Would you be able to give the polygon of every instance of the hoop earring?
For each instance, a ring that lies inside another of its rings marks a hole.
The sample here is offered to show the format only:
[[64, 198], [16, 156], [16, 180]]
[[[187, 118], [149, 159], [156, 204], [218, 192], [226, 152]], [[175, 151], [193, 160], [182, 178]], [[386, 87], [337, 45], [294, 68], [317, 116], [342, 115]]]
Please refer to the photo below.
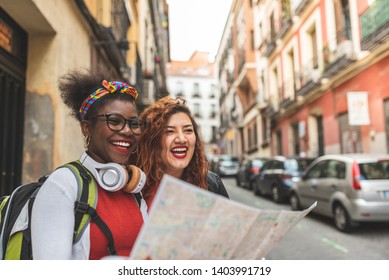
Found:
[[85, 137], [84, 135], [84, 146], [85, 150], [89, 150], [88, 149], [91, 139], [90, 135], [86, 135]]

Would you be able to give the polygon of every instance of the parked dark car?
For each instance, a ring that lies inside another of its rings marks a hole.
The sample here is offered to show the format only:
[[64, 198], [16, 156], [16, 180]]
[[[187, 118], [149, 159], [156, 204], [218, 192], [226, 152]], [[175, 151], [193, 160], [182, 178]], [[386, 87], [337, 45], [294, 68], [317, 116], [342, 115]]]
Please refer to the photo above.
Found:
[[291, 190], [290, 202], [293, 210], [297, 210], [308, 207], [317, 200], [317, 205], [313, 210], [313, 212], [333, 218], [336, 228], [341, 231], [350, 231], [356, 227], [361, 222], [389, 222], [389, 154], [343, 154], [341, 155], [329, 155], [321, 156], [308, 167], [302, 179], [293, 186]]
[[261, 158], [257, 158], [247, 159], [243, 161], [236, 176], [236, 181], [237, 185], [246, 188], [251, 189], [253, 188], [254, 180], [255, 176], [258, 175], [262, 167], [268, 160], [268, 158]]
[[220, 176], [234, 176], [238, 173], [239, 167], [239, 161], [238, 157], [233, 156], [229, 155], [217, 155], [219, 156], [215, 156], [212, 160], [211, 166], [211, 170], [216, 173]]
[[289, 200], [290, 190], [291, 186], [300, 179], [308, 165], [313, 162], [314, 158], [298, 157], [275, 156], [268, 161], [262, 168], [261, 172], [254, 178], [255, 182], [253, 186], [254, 195], [271, 195], [273, 201], [277, 203], [284, 202]]

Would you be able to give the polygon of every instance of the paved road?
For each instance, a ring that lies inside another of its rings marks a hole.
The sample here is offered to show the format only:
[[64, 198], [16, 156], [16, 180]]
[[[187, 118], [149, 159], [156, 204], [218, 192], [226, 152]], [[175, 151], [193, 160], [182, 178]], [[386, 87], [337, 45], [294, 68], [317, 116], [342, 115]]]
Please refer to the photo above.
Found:
[[[354, 232], [350, 234], [340, 232], [334, 227], [332, 219], [325, 218], [311, 213], [306, 217], [300, 223], [287, 234], [284, 238], [269, 254], [265, 259], [284, 260], [389, 260], [389, 223], [382, 223], [364, 224]], [[231, 199], [256, 207], [263, 209], [290, 210], [289, 204], [275, 204], [269, 199], [252, 195], [252, 191], [247, 190], [236, 186], [236, 181], [232, 178], [222, 178]]]

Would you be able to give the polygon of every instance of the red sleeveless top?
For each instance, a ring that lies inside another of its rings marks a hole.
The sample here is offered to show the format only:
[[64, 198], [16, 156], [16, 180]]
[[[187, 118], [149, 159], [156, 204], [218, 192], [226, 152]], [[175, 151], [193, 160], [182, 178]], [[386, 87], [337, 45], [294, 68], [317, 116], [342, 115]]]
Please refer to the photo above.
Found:
[[[98, 186], [98, 201], [96, 209], [98, 214], [107, 225], [111, 231], [114, 238], [115, 247], [118, 255], [128, 257], [132, 249], [138, 234], [143, 224], [143, 219], [138, 205], [133, 195], [122, 191], [109, 192]], [[90, 225], [90, 254], [89, 259], [96, 260], [109, 255], [107, 250], [108, 240], [104, 234], [95, 223], [91, 222]]]

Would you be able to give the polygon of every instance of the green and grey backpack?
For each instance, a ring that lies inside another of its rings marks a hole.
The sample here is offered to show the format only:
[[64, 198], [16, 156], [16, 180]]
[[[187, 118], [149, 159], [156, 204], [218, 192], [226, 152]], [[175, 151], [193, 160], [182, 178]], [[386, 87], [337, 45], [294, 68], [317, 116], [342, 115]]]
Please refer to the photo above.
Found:
[[[31, 211], [36, 196], [40, 188], [48, 176], [47, 175], [40, 178], [38, 181], [19, 186], [10, 195], [1, 197], [0, 198], [0, 260], [21, 259], [27, 260], [33, 258], [32, 252], [31, 235]], [[97, 202], [97, 187], [95, 181], [89, 171], [78, 161], [74, 161], [62, 166], [70, 169], [76, 177], [78, 182], [78, 198], [75, 204], [75, 225], [74, 230], [73, 243], [77, 242], [91, 220], [95, 222], [107, 237], [109, 241], [107, 248], [110, 255], [115, 255], [116, 253], [112, 234], [108, 227], [98, 215], [95, 209]]]

